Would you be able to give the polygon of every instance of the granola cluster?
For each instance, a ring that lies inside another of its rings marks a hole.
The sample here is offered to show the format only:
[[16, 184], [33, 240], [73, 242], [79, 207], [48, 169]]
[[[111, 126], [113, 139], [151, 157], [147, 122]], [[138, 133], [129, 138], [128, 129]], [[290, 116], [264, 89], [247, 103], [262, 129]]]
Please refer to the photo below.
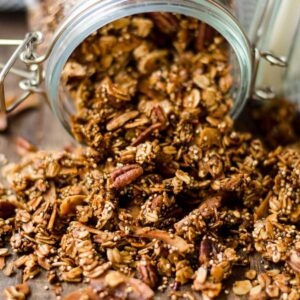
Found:
[[[77, 111], [72, 120], [72, 129], [76, 138], [90, 146], [66, 151], [37, 151], [32, 147], [26, 147], [27, 153], [19, 163], [9, 165], [3, 170], [11, 188], [0, 188], [0, 235], [3, 246], [0, 250], [0, 263], [7, 275], [21, 268], [24, 281], [35, 278], [42, 270], [46, 270], [50, 284], [86, 282], [90, 285], [65, 296], [64, 300], [125, 299], [152, 299], [156, 293], [164, 293], [173, 299], [212, 299], [229, 292], [225, 282], [232, 274], [236, 266], [249, 267], [249, 257], [255, 253], [270, 263], [264, 271], [249, 269], [240, 281], [236, 281], [230, 289], [238, 296], [247, 295], [250, 300], [275, 299], [299, 300], [300, 284], [300, 234], [298, 225], [300, 213], [300, 150], [296, 147], [280, 147], [270, 151], [250, 133], [237, 131], [228, 115], [232, 102], [229, 91], [233, 83], [226, 44], [213, 30], [199, 21], [167, 13], [152, 13], [122, 19], [106, 26], [87, 39], [75, 52], [65, 67], [63, 79], [75, 101]], [[19, 257], [5, 267], [5, 258], [9, 253], [7, 242]], [[6, 295], [17, 293], [19, 288], [8, 288]], [[28, 293], [26, 286], [22, 286], [21, 297]]]
[[77, 140], [86, 144], [114, 160], [129, 160], [130, 155], [137, 155], [140, 163], [151, 161], [153, 155], [157, 155], [160, 151], [159, 147], [163, 146], [166, 152], [177, 152], [181, 146], [181, 156], [185, 155], [188, 145], [194, 142], [196, 131], [201, 132], [205, 126], [210, 127], [226, 126], [223, 118], [228, 114], [232, 102], [228, 94], [232, 84], [228, 54], [223, 38], [216, 36], [211, 28], [194, 19], [167, 13], [152, 13], [145, 16], [136, 16], [120, 19], [104, 27], [82, 43], [65, 66], [63, 78], [70, 93], [75, 102], [76, 112], [72, 119], [72, 131]]

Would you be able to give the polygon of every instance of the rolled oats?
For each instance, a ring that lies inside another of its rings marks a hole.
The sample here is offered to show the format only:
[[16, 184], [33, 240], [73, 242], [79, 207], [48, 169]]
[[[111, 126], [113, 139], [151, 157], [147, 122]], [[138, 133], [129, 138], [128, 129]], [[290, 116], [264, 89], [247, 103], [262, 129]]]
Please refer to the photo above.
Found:
[[[17, 268], [22, 270], [23, 280], [32, 279], [41, 272], [47, 272], [50, 285], [62, 282], [90, 282], [90, 286], [71, 293], [64, 299], [152, 299], [156, 291], [171, 290], [170, 297], [187, 299], [210, 299], [219, 297], [236, 266], [249, 266], [249, 258], [253, 253], [266, 261], [264, 272], [253, 266], [245, 272], [245, 277], [234, 283], [232, 289], [234, 294], [248, 297], [253, 300], [270, 299], [298, 299], [300, 288], [299, 278], [300, 236], [298, 225], [300, 216], [300, 153], [298, 145], [268, 149], [265, 145], [277, 146], [279, 137], [287, 133], [281, 145], [297, 140], [297, 130], [293, 128], [296, 118], [291, 105], [280, 101], [255, 111], [255, 119], [260, 120], [262, 111], [270, 122], [259, 122], [272, 131], [261, 140], [250, 133], [238, 131], [228, 115], [233, 102], [229, 94], [233, 81], [226, 42], [209, 26], [194, 19], [174, 14], [155, 12], [121, 19], [105, 26], [86, 39], [75, 51], [65, 66], [62, 79], [74, 101], [77, 113], [72, 117], [72, 130], [76, 139], [90, 147], [70, 149], [66, 151], [39, 151], [26, 140], [19, 139], [17, 143], [19, 151], [23, 156], [20, 162], [5, 166], [4, 173], [11, 188], [0, 187], [0, 268], [5, 266], [5, 257], [9, 254], [7, 239], [18, 258], [4, 268], [4, 272], [9, 276]], [[24, 299], [28, 290], [9, 287], [6, 291], [8, 299]], [[181, 291], [181, 285], [189, 284], [187, 291]], [[55, 292], [61, 292], [58, 284]]]
[[248, 294], [252, 288], [251, 282], [249, 280], [246, 280], [242, 281], [236, 281], [233, 287], [233, 291], [235, 294], [240, 296]]

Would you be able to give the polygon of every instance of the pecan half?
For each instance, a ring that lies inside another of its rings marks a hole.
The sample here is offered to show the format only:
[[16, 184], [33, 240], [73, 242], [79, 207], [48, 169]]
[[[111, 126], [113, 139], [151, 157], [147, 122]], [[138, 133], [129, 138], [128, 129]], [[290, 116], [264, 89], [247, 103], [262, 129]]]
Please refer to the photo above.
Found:
[[203, 239], [200, 244], [199, 257], [199, 263], [202, 265], [207, 265], [210, 259], [212, 248], [212, 242], [211, 240], [207, 238], [203, 238]]
[[139, 135], [136, 139], [131, 145], [133, 146], [137, 146], [138, 145], [147, 139], [148, 136], [152, 134], [151, 133], [162, 126], [161, 123], [157, 123], [152, 125], [151, 126]]
[[136, 118], [139, 114], [139, 112], [137, 111], [128, 111], [130, 112], [126, 112], [114, 118], [107, 123], [106, 128], [108, 131], [112, 131], [121, 127], [130, 120]]
[[195, 43], [195, 47], [197, 51], [203, 51], [204, 48], [206, 44], [208, 44], [212, 42], [215, 35], [215, 31], [213, 28], [206, 24], [202, 22], [201, 21], [198, 28], [198, 32], [196, 36]]
[[11, 286], [4, 289], [4, 295], [7, 300], [8, 300], [17, 299], [15, 300], [22, 299], [26, 299], [27, 297], [30, 293], [30, 289], [27, 283], [23, 283], [15, 286]]
[[153, 20], [156, 27], [162, 32], [169, 35], [177, 31], [179, 25], [176, 16], [170, 13], [164, 12], [154, 12], [149, 14], [152, 19]]
[[207, 148], [214, 146], [221, 146], [221, 137], [220, 133], [218, 129], [208, 127], [204, 129], [203, 130], [200, 134], [199, 142], [199, 146], [204, 147], [209, 147]]
[[84, 195], [76, 195], [72, 196], [65, 197], [61, 204], [60, 207], [60, 215], [62, 216], [66, 216], [70, 215], [75, 214], [76, 210], [76, 206], [79, 205], [83, 204], [86, 198], [86, 196]]
[[219, 208], [221, 205], [221, 200], [222, 200], [221, 196], [216, 196], [207, 199], [200, 205], [199, 210], [202, 216], [205, 218], [212, 216], [215, 212], [215, 210]]
[[120, 189], [128, 185], [134, 181], [138, 178], [143, 174], [143, 168], [139, 165], [135, 164], [133, 165], [127, 165], [123, 167], [117, 169], [110, 173], [111, 183], [111, 187], [116, 189]]
[[151, 264], [151, 262], [149, 258], [145, 257], [143, 257], [141, 261], [138, 262], [137, 267], [138, 273], [142, 281], [146, 284], [151, 288], [155, 288], [157, 283], [157, 275], [154, 268]]
[[177, 249], [180, 253], [184, 253], [189, 252], [191, 248], [189, 244], [182, 238], [177, 235], [171, 234], [168, 232], [163, 230], [153, 229], [149, 227], [141, 227], [139, 228], [135, 228], [133, 232], [133, 235], [139, 237], [144, 238], [161, 240], [163, 242]]
[[160, 124], [165, 125], [167, 122], [167, 118], [164, 111], [160, 105], [158, 105], [154, 107], [151, 112], [151, 119], [153, 124], [162, 123]]
[[80, 300], [84, 299], [93, 300], [98, 300], [99, 298], [97, 294], [95, 293], [91, 287], [88, 288], [80, 289], [73, 292], [72, 292], [63, 298], [63, 300]]

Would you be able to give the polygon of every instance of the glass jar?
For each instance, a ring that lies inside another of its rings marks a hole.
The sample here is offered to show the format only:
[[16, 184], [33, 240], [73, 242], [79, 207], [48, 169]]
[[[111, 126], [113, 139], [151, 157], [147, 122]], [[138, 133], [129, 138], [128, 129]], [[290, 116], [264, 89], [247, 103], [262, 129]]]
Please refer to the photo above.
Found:
[[[74, 102], [62, 84], [61, 73], [69, 57], [80, 43], [98, 29], [109, 23], [124, 17], [142, 13], [157, 12], [168, 12], [181, 14], [198, 19], [212, 27], [226, 39], [231, 48], [231, 62], [233, 69], [234, 84], [231, 92], [234, 102], [231, 112], [233, 118], [238, 116], [253, 90], [260, 58], [265, 58], [269, 63], [285, 66], [284, 60], [265, 51], [260, 52], [251, 45], [241, 24], [236, 17], [240, 17], [237, 3], [227, 0], [220, 1], [196, 0], [73, 0], [47, 0], [43, 1], [30, 1], [31, 27], [34, 32], [27, 35], [1, 73], [0, 80], [0, 98], [1, 102], [0, 111], [5, 112], [11, 110], [26, 98], [31, 92], [40, 92], [40, 85], [45, 82], [45, 91], [54, 112], [70, 133], [70, 118], [75, 112]], [[26, 93], [10, 107], [6, 109], [4, 93], [4, 81], [5, 77], [19, 56], [22, 61], [26, 64], [31, 75], [19, 85]], [[270, 98], [270, 93], [262, 90], [257, 92], [256, 96], [263, 98]]]

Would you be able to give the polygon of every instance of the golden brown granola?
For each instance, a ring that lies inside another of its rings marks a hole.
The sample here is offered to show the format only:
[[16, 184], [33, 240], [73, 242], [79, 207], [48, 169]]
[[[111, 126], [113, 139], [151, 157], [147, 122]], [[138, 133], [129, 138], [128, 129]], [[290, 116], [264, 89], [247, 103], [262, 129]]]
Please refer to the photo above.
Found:
[[[228, 115], [232, 103], [228, 92], [233, 83], [230, 73], [230, 66], [224, 41], [203, 23], [181, 16], [165, 13], [153, 13], [125, 18], [105, 26], [81, 44], [65, 67], [63, 79], [75, 100], [77, 113], [72, 119], [74, 137], [90, 146], [62, 151], [38, 151], [23, 139], [18, 144], [24, 156], [20, 162], [6, 166], [4, 172], [11, 188], [0, 188], [0, 228], [2, 265], [9, 252], [6, 242], [9, 238], [11, 249], [19, 255], [8, 270], [22, 269], [23, 280], [32, 279], [43, 270], [47, 272], [50, 284], [61, 282], [88, 282], [91, 286], [75, 291], [64, 299], [152, 299], [155, 293], [167, 291], [172, 299], [210, 299], [219, 297], [224, 290], [226, 280], [232, 276], [235, 266], [249, 266], [249, 256], [256, 253], [277, 267], [265, 271], [250, 269], [231, 288], [234, 294], [252, 299], [300, 299], [300, 234], [299, 230], [300, 210], [300, 147], [280, 147], [268, 152], [261, 140], [253, 137], [251, 133], [237, 131]], [[275, 108], [285, 116], [287, 108]], [[187, 291], [180, 290], [183, 285], [188, 285]]]

